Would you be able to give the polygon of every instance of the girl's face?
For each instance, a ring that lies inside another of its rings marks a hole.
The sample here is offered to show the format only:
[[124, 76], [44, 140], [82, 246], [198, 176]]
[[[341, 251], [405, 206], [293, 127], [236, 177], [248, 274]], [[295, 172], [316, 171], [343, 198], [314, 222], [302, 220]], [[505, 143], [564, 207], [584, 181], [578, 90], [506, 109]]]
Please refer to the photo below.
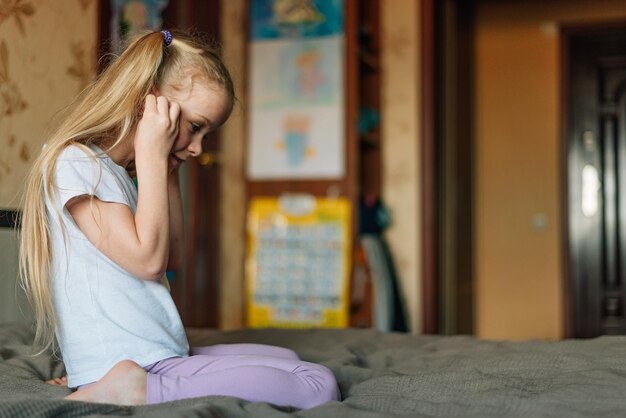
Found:
[[169, 100], [180, 104], [179, 129], [179, 134], [173, 145], [169, 162], [171, 168], [176, 168], [190, 157], [197, 157], [201, 155], [203, 150], [203, 140], [208, 134], [221, 126], [228, 116], [230, 105], [230, 99], [222, 86], [214, 82], [208, 82], [194, 78], [190, 82], [191, 88], [180, 91], [170, 88], [164, 87], [161, 92]]

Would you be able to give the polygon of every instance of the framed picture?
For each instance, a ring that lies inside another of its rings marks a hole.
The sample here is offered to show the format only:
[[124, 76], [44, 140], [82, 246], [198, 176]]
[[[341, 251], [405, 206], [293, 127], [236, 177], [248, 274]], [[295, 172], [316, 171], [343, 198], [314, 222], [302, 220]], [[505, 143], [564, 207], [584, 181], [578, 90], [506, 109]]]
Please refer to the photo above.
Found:
[[250, 55], [249, 92], [250, 116], [248, 144], [248, 163], [247, 172], [249, 180], [316, 179], [338, 179], [345, 175], [344, 82], [345, 54], [344, 17], [344, 0], [252, 0], [250, 4]]

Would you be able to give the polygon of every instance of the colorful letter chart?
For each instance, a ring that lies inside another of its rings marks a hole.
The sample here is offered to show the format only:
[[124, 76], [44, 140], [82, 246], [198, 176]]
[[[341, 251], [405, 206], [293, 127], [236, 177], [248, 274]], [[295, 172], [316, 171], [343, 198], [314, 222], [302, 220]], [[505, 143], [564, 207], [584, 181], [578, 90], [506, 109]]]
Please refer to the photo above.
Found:
[[343, 327], [348, 325], [348, 303], [350, 240], [350, 206], [348, 200], [341, 198], [329, 199], [303, 195], [287, 195], [279, 198], [255, 198], [251, 202], [248, 218], [248, 230], [249, 244], [246, 268], [247, 306], [247, 321], [249, 327]]

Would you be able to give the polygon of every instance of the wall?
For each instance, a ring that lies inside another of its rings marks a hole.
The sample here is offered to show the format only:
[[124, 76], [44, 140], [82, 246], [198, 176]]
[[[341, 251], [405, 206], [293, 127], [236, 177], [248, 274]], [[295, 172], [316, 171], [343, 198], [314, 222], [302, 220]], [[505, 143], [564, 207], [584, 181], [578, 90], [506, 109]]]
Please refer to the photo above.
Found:
[[[91, 79], [95, 73], [97, 32], [97, 0], [50, 1], [42, 0], [26, 0], [19, 2], [0, 2], [0, 150], [0, 209], [19, 207], [23, 191], [23, 180], [32, 161], [41, 146], [54, 114], [67, 104]], [[0, 229], [0, 322], [26, 319], [21, 311], [28, 315], [20, 290], [16, 290], [17, 254], [17, 235], [12, 229]]]
[[479, 1], [476, 18], [475, 57], [475, 182], [476, 330], [479, 337], [492, 339], [561, 338], [563, 334], [563, 273], [561, 243], [560, 194], [560, 72], [559, 25], [604, 20], [626, 19], [626, 3], [622, 1], [552, 0], [540, 2], [510, 1], [503, 2]]
[[420, 333], [422, 325], [422, 300], [420, 275], [421, 263], [420, 233], [421, 229], [421, 206], [419, 198], [419, 157], [420, 100], [419, 93], [420, 72], [419, 59], [419, 40], [420, 28], [419, 1], [403, 2], [403, 7], [398, 7], [397, 2], [381, 2], [381, 69], [382, 79], [381, 92], [382, 174], [383, 200], [390, 210], [393, 223], [385, 235], [392, 252], [410, 328], [414, 332]]
[[97, 32], [97, 0], [79, 0], [56, 2], [40, 0], [29, 0], [20, 2], [4, 2], [0, 9], [0, 147], [3, 151], [0, 155], [0, 208], [15, 208], [19, 206], [23, 190], [23, 179], [42, 143], [55, 113], [68, 104], [73, 97], [86, 86], [95, 73]]

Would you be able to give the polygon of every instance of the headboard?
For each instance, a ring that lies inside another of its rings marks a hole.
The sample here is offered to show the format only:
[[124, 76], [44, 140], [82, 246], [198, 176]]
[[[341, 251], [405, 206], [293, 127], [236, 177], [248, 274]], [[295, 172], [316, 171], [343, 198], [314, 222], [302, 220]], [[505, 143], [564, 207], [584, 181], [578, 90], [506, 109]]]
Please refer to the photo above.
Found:
[[19, 228], [20, 216], [20, 212], [15, 210], [0, 209], [0, 228]]
[[18, 263], [18, 232], [20, 221], [20, 212], [13, 210], [0, 210], [0, 323], [13, 322], [30, 322], [32, 318], [32, 314], [28, 303], [22, 290], [17, 283]]

